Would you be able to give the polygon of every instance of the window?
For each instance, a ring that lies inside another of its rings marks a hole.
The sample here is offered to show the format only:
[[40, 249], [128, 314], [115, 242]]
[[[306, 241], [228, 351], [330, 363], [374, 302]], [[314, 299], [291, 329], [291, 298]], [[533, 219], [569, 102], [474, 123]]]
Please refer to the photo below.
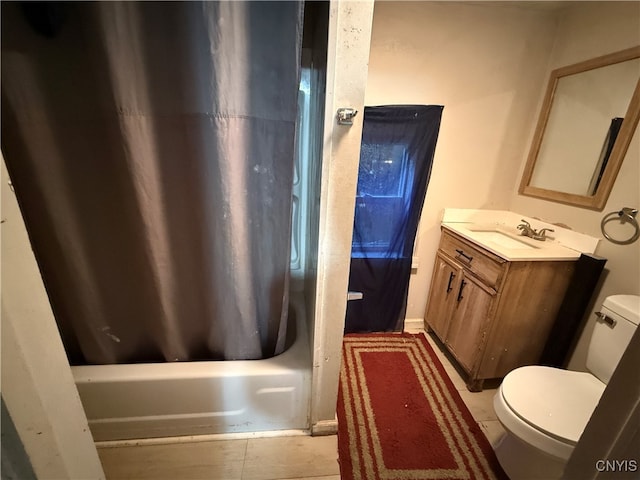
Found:
[[356, 199], [355, 224], [352, 246], [352, 257], [377, 256], [396, 257], [401, 255], [403, 244], [398, 235], [403, 229], [412, 189], [414, 170], [405, 145], [401, 144], [370, 144], [362, 143]]

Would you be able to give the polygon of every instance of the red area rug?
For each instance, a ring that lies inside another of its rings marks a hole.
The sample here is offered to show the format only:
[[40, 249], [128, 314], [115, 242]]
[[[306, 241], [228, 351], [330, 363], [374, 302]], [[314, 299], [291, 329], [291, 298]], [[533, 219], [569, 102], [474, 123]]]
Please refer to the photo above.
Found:
[[365, 480], [438, 479], [506, 479], [490, 445], [454, 387], [424, 335], [398, 334], [345, 335], [338, 405], [338, 445], [341, 476], [342, 480], [361, 479]]

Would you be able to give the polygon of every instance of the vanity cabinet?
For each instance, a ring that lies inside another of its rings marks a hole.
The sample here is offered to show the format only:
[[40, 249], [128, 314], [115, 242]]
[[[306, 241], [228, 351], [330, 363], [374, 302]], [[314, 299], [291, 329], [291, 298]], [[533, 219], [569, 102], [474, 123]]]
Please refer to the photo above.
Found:
[[467, 388], [472, 391], [480, 391], [485, 379], [500, 378], [513, 369], [523, 365], [534, 364], [539, 360], [574, 269], [575, 261], [509, 261], [443, 227], [439, 249], [437, 253], [425, 317], [425, 326], [434, 332], [467, 375]]

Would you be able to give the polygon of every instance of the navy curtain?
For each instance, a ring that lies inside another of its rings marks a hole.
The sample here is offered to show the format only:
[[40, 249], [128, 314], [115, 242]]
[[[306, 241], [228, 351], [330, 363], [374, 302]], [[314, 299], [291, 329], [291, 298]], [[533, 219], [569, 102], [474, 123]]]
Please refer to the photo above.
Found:
[[391, 331], [401, 330], [403, 325], [415, 237], [430, 176], [443, 106], [404, 105], [369, 107], [365, 109], [354, 223], [349, 284], [349, 290], [363, 292], [363, 299], [348, 302], [345, 333]]

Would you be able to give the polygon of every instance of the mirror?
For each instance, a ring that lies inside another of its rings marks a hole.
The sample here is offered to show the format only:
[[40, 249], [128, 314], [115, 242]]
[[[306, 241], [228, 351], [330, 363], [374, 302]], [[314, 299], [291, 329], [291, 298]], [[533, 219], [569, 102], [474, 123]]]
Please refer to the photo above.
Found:
[[640, 114], [640, 46], [557, 69], [552, 71], [519, 190], [521, 194], [588, 208], [600, 210], [604, 207], [637, 125]]

